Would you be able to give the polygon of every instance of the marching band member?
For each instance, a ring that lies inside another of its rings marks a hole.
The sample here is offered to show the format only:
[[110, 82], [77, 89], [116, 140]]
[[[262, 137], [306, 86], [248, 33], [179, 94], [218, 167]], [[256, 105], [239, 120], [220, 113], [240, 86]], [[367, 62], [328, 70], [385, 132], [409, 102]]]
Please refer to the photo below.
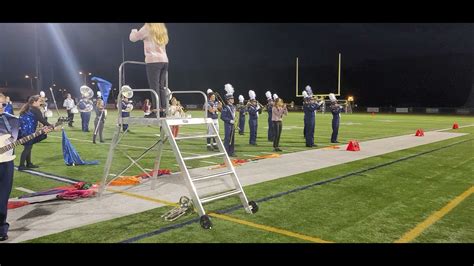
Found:
[[235, 156], [234, 152], [235, 130], [235, 123], [236, 107], [233, 105], [234, 101], [233, 92], [234, 94], [234, 89], [231, 84], [225, 84], [225, 91], [227, 92], [225, 96], [226, 104], [222, 110], [221, 118], [224, 122], [225, 137], [224, 140], [224, 146], [229, 156], [233, 157]]
[[287, 115], [288, 111], [286, 106], [281, 98], [277, 98], [273, 107], [272, 114], [272, 118], [274, 135], [274, 139], [273, 143], [274, 151], [282, 151], [279, 147], [279, 143], [282, 130], [282, 119], [283, 115]]
[[340, 118], [340, 114], [343, 109], [343, 107], [337, 103], [337, 99], [333, 93], [328, 94], [331, 101], [330, 108], [333, 116], [332, 123], [332, 128], [331, 143], [340, 143], [337, 141], [339, 125]]
[[[130, 113], [133, 109], [133, 106], [126, 96], [122, 95], [121, 107], [122, 111], [122, 118], [125, 117], [130, 117]], [[128, 129], [128, 124], [122, 124], [122, 128], [124, 132]]]
[[[174, 96], [173, 98], [172, 96], [171, 103], [169, 110], [169, 113], [171, 118], [181, 118], [185, 116], [184, 111], [182, 107]], [[174, 125], [176, 126], [171, 126], [171, 130], [174, 137], [177, 137], [179, 130], [179, 125]]]
[[267, 135], [268, 137], [268, 141], [273, 142], [273, 133], [272, 114], [272, 110], [274, 103], [273, 98], [272, 100], [272, 95], [270, 91], [267, 91], [265, 94], [267, 98], [267, 104], [266, 106], [268, 114], [268, 131]]
[[51, 111], [48, 112], [47, 99], [44, 91], [40, 91], [40, 109], [42, 114], [46, 121], [47, 121], [48, 117], [51, 117], [52, 115]]
[[[20, 124], [19, 137], [21, 138], [29, 135], [35, 133], [39, 122], [44, 126], [52, 126], [46, 120], [41, 112], [40, 107], [42, 100], [40, 95], [34, 95], [29, 98], [27, 103], [20, 109], [20, 118], [19, 116]], [[33, 139], [23, 143], [24, 149], [21, 155], [20, 159], [20, 163], [18, 167], [19, 171], [25, 170], [29, 168], [39, 168], [31, 162], [31, 156], [32, 148], [34, 144], [43, 140], [47, 137], [43, 134]], [[26, 166], [24, 165], [26, 160]]]
[[[0, 241], [4, 241], [8, 240], [8, 235], [9, 223], [7, 223], [8, 202], [11, 192], [13, 183], [14, 169], [14, 160], [9, 160], [11, 161], [0, 162]], [[16, 117], [4, 111], [8, 104], [6, 98], [1, 92], [0, 95], [0, 136], [8, 134], [11, 135], [9, 142], [13, 142], [17, 140], [19, 129], [19, 121], [18, 117]], [[10, 156], [14, 153], [13, 148], [5, 154]], [[0, 143], [0, 146], [2, 146], [9, 143]]]
[[96, 137], [98, 133], [101, 144], [102, 143], [104, 142], [103, 137], [103, 131], [106, 117], [106, 113], [104, 101], [100, 98], [97, 98], [96, 103], [95, 112], [96, 116], [94, 122], [94, 126], [93, 143], [96, 144]]
[[[208, 107], [207, 114], [208, 118], [212, 118], [214, 126], [216, 127], [218, 133], [219, 131], [219, 127], [218, 112], [223, 110], [222, 109], [222, 103], [216, 100], [216, 96], [212, 89], [208, 89], [207, 91], [208, 99]], [[211, 144], [211, 138], [207, 138], [207, 149], [210, 151], [214, 150], [218, 150], [218, 148], [217, 143], [215, 138], [212, 138], [212, 147]], [[212, 130], [209, 127], [208, 132], [209, 135], [213, 134]]]
[[316, 103], [313, 97], [313, 93], [311, 88], [308, 84], [303, 92], [304, 100], [303, 104], [304, 118], [304, 135], [306, 142], [306, 147], [313, 147], [318, 146], [314, 143], [315, 121], [315, 111], [319, 109], [323, 102]]
[[250, 133], [249, 144], [252, 145], [256, 145], [258, 122], [258, 117], [259, 115], [262, 111], [256, 100], [256, 95], [254, 91], [253, 90], [249, 90], [249, 97], [250, 99], [247, 108], [247, 110], [249, 114], [249, 125]]
[[93, 110], [96, 114], [97, 113], [97, 109], [98, 107], [97, 102], [100, 98], [101, 100], [101, 94], [100, 90], [96, 92], [97, 97], [96, 97], [92, 99], [93, 105]]
[[146, 98], [142, 107], [142, 109], [144, 113], [144, 117], [147, 118], [156, 118], [156, 114], [152, 108], [152, 106], [151, 102], [147, 97], [147, 100]]
[[[90, 99], [93, 95], [93, 91], [87, 86], [83, 85], [80, 90], [81, 90], [82, 97], [78, 104], [78, 108], [81, 115], [82, 127], [82, 131], [85, 132], [89, 132], [89, 125], [92, 109], [93, 111], [93, 103], [91, 99]], [[84, 93], [82, 92], [87, 92], [86, 91], [90, 93]]]
[[237, 104], [237, 110], [239, 113], [239, 122], [238, 127], [239, 125], [239, 135], [244, 135], [245, 127], [245, 115], [247, 111], [246, 105], [244, 105], [244, 97], [243, 95], [239, 95], [239, 104]]
[[14, 115], [14, 112], [12, 103], [9, 96], [5, 96], [5, 100], [6, 106], [4, 109], [4, 112], [9, 114]]
[[74, 114], [72, 110], [75, 106], [74, 99], [73, 100], [70, 93], [68, 93], [66, 98], [63, 103], [63, 107], [65, 107], [68, 115], [68, 119], [69, 121], [68, 123], [69, 127], [72, 127], [73, 125]]

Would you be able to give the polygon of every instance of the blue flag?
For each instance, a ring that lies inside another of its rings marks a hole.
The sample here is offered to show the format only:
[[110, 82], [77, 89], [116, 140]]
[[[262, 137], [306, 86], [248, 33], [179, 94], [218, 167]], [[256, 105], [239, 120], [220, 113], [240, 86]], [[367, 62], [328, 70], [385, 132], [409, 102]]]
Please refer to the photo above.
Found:
[[65, 164], [69, 166], [74, 165], [95, 165], [99, 164], [99, 160], [89, 161], [83, 161], [78, 153], [70, 142], [66, 135], [64, 128], [62, 131], [62, 143], [63, 155], [65, 163]]
[[112, 85], [113, 84], [108, 81], [98, 77], [92, 77], [91, 80], [96, 81], [100, 91], [101, 91], [102, 97], [103, 100], [106, 105], [108, 98]]

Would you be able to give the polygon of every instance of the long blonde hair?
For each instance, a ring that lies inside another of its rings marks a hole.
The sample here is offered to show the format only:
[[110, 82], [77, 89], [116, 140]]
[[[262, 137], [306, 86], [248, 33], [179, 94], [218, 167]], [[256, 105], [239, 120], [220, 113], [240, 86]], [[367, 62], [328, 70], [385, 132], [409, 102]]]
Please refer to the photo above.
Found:
[[167, 34], [167, 29], [164, 23], [146, 23], [147, 27], [148, 27], [149, 33], [153, 41], [157, 44], [161, 46], [167, 45], [169, 41], [168, 32]]

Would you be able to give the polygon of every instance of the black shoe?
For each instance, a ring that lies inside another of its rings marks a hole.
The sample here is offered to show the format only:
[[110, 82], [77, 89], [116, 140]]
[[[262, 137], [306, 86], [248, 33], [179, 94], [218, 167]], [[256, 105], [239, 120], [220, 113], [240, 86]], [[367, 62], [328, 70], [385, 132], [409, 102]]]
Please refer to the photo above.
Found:
[[18, 166], [18, 171], [22, 171], [27, 170], [29, 169], [24, 166]]
[[26, 168], [39, 168], [39, 166], [35, 165], [31, 163], [32, 164], [28, 164], [27, 163]]
[[106, 142], [104, 140], [100, 140], [101, 144], [102, 143]]
[[8, 240], [8, 235], [4, 235], [6, 236], [1, 236], [0, 239], [0, 241], [4, 241]]
[[274, 151], [279, 152], [283, 151], [279, 148], [275, 148]]
[[96, 144], [96, 141], [93, 141], [93, 144]]
[[337, 141], [331, 141], [331, 143], [340, 143]]

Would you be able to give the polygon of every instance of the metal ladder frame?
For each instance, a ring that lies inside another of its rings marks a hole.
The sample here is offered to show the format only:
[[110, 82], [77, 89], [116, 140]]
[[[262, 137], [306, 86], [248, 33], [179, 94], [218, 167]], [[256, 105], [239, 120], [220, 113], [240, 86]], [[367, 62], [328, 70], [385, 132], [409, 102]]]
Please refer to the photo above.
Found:
[[[201, 218], [201, 226], [207, 229], [211, 228], [212, 224], [204, 209], [203, 204], [212, 201], [231, 196], [238, 195], [247, 213], [254, 213], [259, 209], [255, 202], [249, 202], [246, 196], [233, 165], [226, 151], [219, 133], [213, 123], [212, 119], [207, 118], [207, 95], [201, 91], [175, 91], [170, 94], [187, 94], [196, 93], [204, 95], [204, 118], [134, 118], [132, 117], [122, 118], [122, 108], [118, 108], [118, 122], [115, 130], [105, 166], [102, 181], [99, 190], [99, 200], [108, 185], [135, 164], [141, 169], [144, 170], [137, 162], [157, 145], [157, 155], [154, 162], [153, 174], [151, 177], [151, 189], [155, 190], [158, 172], [160, 166], [162, 153], [164, 144], [169, 141], [175, 155], [178, 164], [181, 170], [181, 174]], [[158, 140], [136, 159], [132, 159], [129, 155], [125, 155], [133, 162], [107, 182], [107, 179], [110, 173], [110, 168], [113, 160], [114, 152], [117, 148], [118, 144], [128, 130], [124, 131], [122, 135], [120, 134], [124, 121], [130, 124], [147, 125], [151, 124], [160, 126], [160, 136]], [[187, 139], [205, 138], [211, 136], [218, 139], [217, 144], [219, 149], [219, 153], [215, 154], [190, 157], [187, 158], [183, 157], [176, 140]], [[223, 156], [228, 171], [216, 174], [198, 177], [193, 179], [190, 174], [186, 165], [185, 160], [189, 160], [212, 157]], [[226, 175], [230, 175], [234, 184], [235, 189], [200, 198], [194, 183], [203, 180]], [[205, 124], [212, 129], [213, 134], [209, 135], [201, 135], [176, 138], [172, 134], [170, 125], [185, 125], [187, 124]], [[143, 62], [129, 61], [124, 61], [119, 68], [119, 88], [121, 89], [122, 85], [122, 73], [126, 64], [132, 64], [147, 65]], [[157, 109], [159, 110], [159, 97], [155, 90], [149, 89], [132, 89], [132, 91], [147, 91], [152, 93], [155, 97]], [[121, 100], [121, 91], [120, 89], [116, 99], [118, 104]], [[166, 104], [166, 113], [168, 113], [169, 107], [169, 103]], [[168, 77], [166, 77], [166, 85], [168, 82]]]

